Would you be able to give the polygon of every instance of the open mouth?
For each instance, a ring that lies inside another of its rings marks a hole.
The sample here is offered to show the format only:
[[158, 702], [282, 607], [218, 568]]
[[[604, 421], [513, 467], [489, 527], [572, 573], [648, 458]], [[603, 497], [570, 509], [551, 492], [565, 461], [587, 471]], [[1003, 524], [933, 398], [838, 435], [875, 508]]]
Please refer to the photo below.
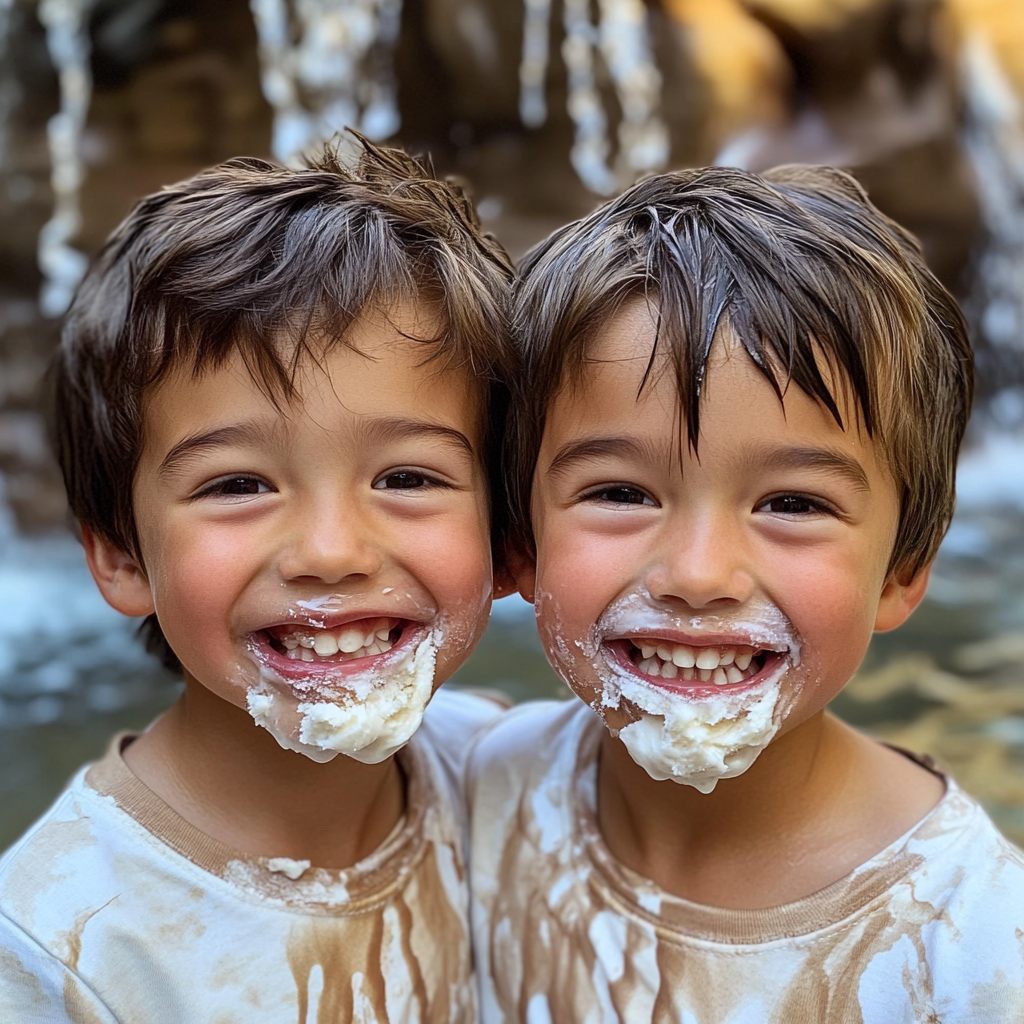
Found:
[[641, 676], [660, 683], [679, 684], [693, 683], [721, 687], [745, 684], [754, 679], [770, 664], [774, 664], [784, 656], [782, 652], [745, 645], [694, 646], [652, 637], [638, 637], [633, 640], [627, 638], [613, 641], [611, 645], [621, 659], [627, 660]]
[[408, 620], [385, 617], [376, 617], [347, 622], [334, 628], [320, 629], [305, 625], [290, 624], [270, 627], [260, 632], [260, 636], [276, 654], [292, 661], [310, 664], [340, 664], [387, 653], [400, 643], [407, 625], [412, 625]]

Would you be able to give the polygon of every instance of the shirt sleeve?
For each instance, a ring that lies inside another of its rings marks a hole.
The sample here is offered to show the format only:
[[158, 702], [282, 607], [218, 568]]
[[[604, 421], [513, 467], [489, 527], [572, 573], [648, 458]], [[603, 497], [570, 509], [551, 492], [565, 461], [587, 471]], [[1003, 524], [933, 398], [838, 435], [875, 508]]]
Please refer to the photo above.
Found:
[[41, 946], [7, 917], [0, 915], [0, 1021], [22, 1024], [118, 1024], [117, 1018], [81, 978], [58, 958]]

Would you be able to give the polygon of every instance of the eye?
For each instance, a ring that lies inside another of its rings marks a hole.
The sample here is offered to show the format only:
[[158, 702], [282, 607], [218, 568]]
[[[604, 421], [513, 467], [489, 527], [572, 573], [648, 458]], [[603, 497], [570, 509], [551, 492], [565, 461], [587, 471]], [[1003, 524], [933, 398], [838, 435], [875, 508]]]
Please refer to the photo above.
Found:
[[656, 503], [645, 492], [634, 486], [625, 484], [616, 484], [614, 485], [607, 485], [588, 492], [584, 495], [582, 500], [620, 506], [627, 505], [645, 505], [652, 506]]
[[794, 494], [784, 494], [771, 497], [755, 510], [774, 514], [806, 516], [816, 514], [833, 515], [833, 511], [822, 503], [806, 496]]
[[400, 469], [388, 472], [373, 483], [373, 488], [383, 490], [413, 490], [446, 486], [443, 482], [422, 472], [408, 469]]
[[209, 483], [197, 493], [195, 497], [248, 497], [265, 493], [271, 493], [274, 489], [259, 477], [247, 474], [237, 474], [220, 478]]

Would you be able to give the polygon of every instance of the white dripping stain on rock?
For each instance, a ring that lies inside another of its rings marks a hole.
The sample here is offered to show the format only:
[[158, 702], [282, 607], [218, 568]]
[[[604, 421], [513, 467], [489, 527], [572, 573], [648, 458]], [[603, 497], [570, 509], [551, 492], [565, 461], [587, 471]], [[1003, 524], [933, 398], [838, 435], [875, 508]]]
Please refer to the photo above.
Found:
[[272, 150], [277, 159], [290, 162], [319, 140], [328, 139], [346, 127], [356, 127], [371, 139], [382, 140], [396, 133], [400, 123], [392, 55], [400, 32], [402, 0], [349, 0], [344, 4], [326, 0], [299, 0], [291, 5], [284, 0], [249, 0], [258, 35], [262, 92], [274, 111]]
[[60, 92], [60, 109], [47, 123], [47, 133], [51, 162], [51, 181], [54, 197], [54, 209], [51, 218], [41, 229], [38, 241], [38, 263], [44, 277], [40, 298], [40, 308], [45, 316], [59, 316], [65, 312], [87, 267], [87, 257], [72, 246], [71, 242], [81, 227], [80, 191], [84, 175], [83, 161], [80, 153], [81, 139], [90, 107], [92, 88], [88, 19], [95, 0], [40, 0], [38, 16], [46, 31], [47, 47], [58, 76]]
[[[562, 45], [568, 87], [567, 108], [576, 130], [570, 158], [579, 179], [594, 193], [608, 196], [643, 174], [664, 168], [669, 154], [668, 131], [659, 113], [662, 78], [655, 60], [647, 25], [648, 13], [643, 0], [599, 0], [597, 22], [593, 22], [590, 0], [564, 0], [562, 7], [565, 38]], [[548, 119], [545, 91], [548, 67], [551, 0], [526, 0], [520, 69], [520, 116], [526, 127], [537, 128]], [[610, 164], [611, 145], [604, 102], [598, 87], [595, 65], [598, 58], [607, 69], [621, 114], [617, 132], [618, 151], [614, 169]]]

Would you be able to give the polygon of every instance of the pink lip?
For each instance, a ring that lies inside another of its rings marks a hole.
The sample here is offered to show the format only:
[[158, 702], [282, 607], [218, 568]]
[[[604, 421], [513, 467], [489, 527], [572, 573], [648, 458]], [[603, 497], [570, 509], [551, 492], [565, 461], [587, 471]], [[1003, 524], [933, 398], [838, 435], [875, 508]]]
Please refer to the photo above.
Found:
[[[637, 679], [651, 687], [684, 695], [690, 698], [703, 698], [723, 693], [737, 694], [756, 687], [776, 671], [779, 665], [787, 657], [787, 652], [776, 652], [749, 642], [725, 641], [714, 643], [693, 644], [681, 639], [670, 641], [691, 646], [753, 646], [766, 653], [765, 663], [759, 671], [741, 682], [716, 685], [700, 681], [668, 680], [640, 673], [630, 657], [627, 644], [632, 644], [632, 637], [656, 640], [654, 634], [631, 634], [627, 637], [606, 640], [602, 645], [613, 660]], [[658, 638], [667, 639], [666, 634], [658, 634]]]

